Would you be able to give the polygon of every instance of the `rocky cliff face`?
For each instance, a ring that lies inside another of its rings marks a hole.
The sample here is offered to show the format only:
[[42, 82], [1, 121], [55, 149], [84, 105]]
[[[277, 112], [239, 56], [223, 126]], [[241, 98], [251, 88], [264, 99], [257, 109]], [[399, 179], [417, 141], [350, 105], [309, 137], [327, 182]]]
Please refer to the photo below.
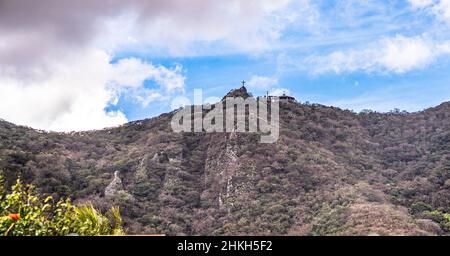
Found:
[[[113, 204], [119, 206], [129, 232], [208, 235], [235, 234], [278, 234], [307, 235], [325, 234], [344, 235], [378, 235], [449, 234], [450, 222], [446, 217], [450, 210], [450, 104], [446, 103], [419, 113], [368, 113], [357, 114], [335, 108], [291, 102], [280, 104], [281, 134], [276, 144], [259, 144], [259, 134], [225, 133], [173, 133], [170, 128], [172, 113], [164, 114], [156, 118], [130, 123], [120, 127], [97, 131], [66, 134], [46, 133], [0, 121], [0, 168], [10, 182], [20, 173], [27, 181], [36, 184], [41, 191], [58, 196], [71, 196], [76, 202], [88, 200], [105, 209]], [[248, 93], [241, 88], [235, 94]]]
[[114, 177], [112, 181], [105, 189], [104, 193], [105, 197], [110, 198], [111, 198], [115, 197], [120, 190], [122, 190], [122, 184], [121, 180], [118, 175], [120, 173], [117, 171], [114, 172]]
[[224, 99], [228, 97], [241, 97], [245, 99], [246, 98], [250, 97], [250, 94], [248, 92], [246, 87], [244, 86], [240, 87], [242, 88], [232, 90], [227, 94], [225, 95], [223, 99]]

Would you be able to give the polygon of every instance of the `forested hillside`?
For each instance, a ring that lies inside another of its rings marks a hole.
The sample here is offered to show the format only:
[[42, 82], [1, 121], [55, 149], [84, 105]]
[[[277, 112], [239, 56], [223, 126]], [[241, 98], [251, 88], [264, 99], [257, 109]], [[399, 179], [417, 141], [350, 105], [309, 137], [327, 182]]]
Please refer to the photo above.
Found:
[[57, 198], [69, 196], [77, 202], [92, 201], [96, 207], [104, 210], [116, 205], [120, 207], [126, 231], [130, 233], [150, 233], [210, 235], [238, 234], [317, 235], [428, 235], [450, 234], [450, 103], [444, 103], [437, 107], [414, 113], [393, 112], [389, 113], [378, 113], [367, 111], [358, 114], [332, 107], [291, 102], [280, 104], [281, 132], [276, 144], [260, 144], [258, 134], [222, 133], [172, 133], [170, 123], [173, 112], [155, 118], [129, 123], [120, 127], [94, 131], [65, 134], [39, 131], [0, 121], [0, 165], [8, 184], [12, 185], [19, 173], [25, 182], [35, 184], [41, 193], [48, 193]]

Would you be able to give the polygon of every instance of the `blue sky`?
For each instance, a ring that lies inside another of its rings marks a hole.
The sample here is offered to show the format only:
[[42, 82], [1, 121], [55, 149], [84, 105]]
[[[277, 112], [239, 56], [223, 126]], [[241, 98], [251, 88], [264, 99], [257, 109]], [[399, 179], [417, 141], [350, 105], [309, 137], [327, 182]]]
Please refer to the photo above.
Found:
[[[387, 111], [397, 108], [409, 111], [418, 111], [450, 100], [450, 64], [446, 55], [434, 57], [424, 65], [420, 64], [411, 66], [399, 71], [394, 68], [374, 64], [372, 69], [344, 70], [340, 72], [327, 71], [319, 74], [315, 73], [314, 66], [304, 60], [312, 56], [325, 56], [338, 51], [358, 51], [367, 47], [374, 47], [374, 51], [381, 50], [375, 42], [400, 37], [417, 39], [417, 44], [430, 39], [431, 43], [446, 42], [449, 38], [443, 34], [449, 32], [447, 23], [431, 11], [433, 4], [418, 7], [408, 1], [318, 1], [313, 5], [319, 16], [309, 27], [294, 23], [288, 25], [284, 30], [272, 49], [256, 52], [228, 54], [213, 54], [209, 56], [166, 57], [128, 53], [120, 57], [136, 57], [167, 66], [177, 64], [182, 65], [185, 77], [186, 96], [190, 98], [194, 88], [202, 88], [206, 97], [214, 96], [220, 97], [233, 88], [239, 87], [241, 80], [251, 81], [254, 76], [269, 77], [276, 80], [275, 84], [263, 88], [248, 86], [250, 91], [257, 95], [263, 95], [267, 91], [279, 88], [290, 93], [303, 102], [308, 101], [355, 110], [370, 109], [381, 111]], [[131, 119], [140, 119], [170, 110], [170, 102], [159, 102], [142, 109], [130, 100], [122, 98], [117, 106]], [[280, 56], [286, 56], [304, 67], [286, 68], [280, 62]], [[409, 47], [407, 43], [398, 47]], [[401, 53], [393, 57], [402, 58]], [[412, 61], [422, 62], [420, 58]]]
[[[284, 0], [213, 1], [193, 0], [187, 5], [175, 0], [155, 0], [151, 1], [120, 1], [107, 7], [100, 1], [93, 1], [92, 5], [61, 6], [60, 14], [45, 13], [45, 8], [30, 8], [28, 15], [34, 18], [28, 23], [14, 21], [15, 7], [12, 0], [5, 10], [12, 14], [0, 28], [0, 49], [0, 90], [0, 118], [42, 129], [63, 131], [94, 129], [122, 124], [129, 121], [152, 117], [171, 110], [174, 100], [180, 97], [192, 98], [193, 89], [203, 89], [204, 97], [222, 97], [231, 89], [239, 87], [241, 80], [246, 80], [248, 89], [255, 95], [262, 95], [269, 91], [274, 94], [285, 92], [293, 95], [301, 102], [307, 101], [359, 111], [365, 109], [387, 111], [397, 108], [409, 111], [419, 111], [450, 100], [450, 0], [395, 0], [374, 1], [338, 0], [334, 1]], [[57, 9], [51, 1], [42, 1], [42, 5], [49, 5]], [[29, 42], [37, 41], [41, 45], [39, 50]], [[31, 53], [25, 57], [18, 53]]]

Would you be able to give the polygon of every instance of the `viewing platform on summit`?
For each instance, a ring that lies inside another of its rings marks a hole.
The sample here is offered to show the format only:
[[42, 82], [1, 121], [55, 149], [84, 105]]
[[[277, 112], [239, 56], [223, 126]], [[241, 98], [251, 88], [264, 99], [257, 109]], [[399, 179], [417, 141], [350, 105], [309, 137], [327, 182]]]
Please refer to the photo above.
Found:
[[[247, 88], [245, 86], [246, 81], [241, 81], [242, 85], [239, 89], [235, 89], [231, 90], [230, 91], [223, 99], [227, 98], [228, 97], [241, 97], [245, 98], [252, 97], [254, 96], [252, 94], [248, 92]], [[266, 98], [270, 100], [274, 100], [278, 99], [279, 101], [284, 103], [293, 102], [297, 102], [296, 98], [292, 96], [288, 95], [287, 95], [284, 91], [282, 95], [278, 96], [273, 95], [269, 95], [269, 91], [262, 97], [256, 97], [257, 99], [262, 98]]]

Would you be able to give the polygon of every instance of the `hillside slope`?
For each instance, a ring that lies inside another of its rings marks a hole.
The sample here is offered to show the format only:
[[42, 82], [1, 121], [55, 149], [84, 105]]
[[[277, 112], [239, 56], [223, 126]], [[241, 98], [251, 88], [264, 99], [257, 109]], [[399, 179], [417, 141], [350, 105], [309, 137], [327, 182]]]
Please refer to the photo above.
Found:
[[230, 234], [351, 235], [429, 235], [450, 233], [450, 168], [450, 102], [416, 113], [388, 113], [384, 114], [368, 112], [357, 114], [337, 108], [291, 102], [280, 104], [281, 132], [276, 144], [260, 144], [258, 134], [220, 133], [172, 133], [170, 123], [173, 112], [155, 118], [129, 123], [120, 127], [88, 132], [65, 134], [43, 132], [0, 121], [0, 168], [10, 183], [19, 173], [28, 182], [34, 183], [43, 192], [59, 196], [70, 196], [77, 201], [92, 200], [97, 207], [106, 209], [111, 205], [119, 205], [128, 231], [132, 233], [152, 233], [216, 235]]

